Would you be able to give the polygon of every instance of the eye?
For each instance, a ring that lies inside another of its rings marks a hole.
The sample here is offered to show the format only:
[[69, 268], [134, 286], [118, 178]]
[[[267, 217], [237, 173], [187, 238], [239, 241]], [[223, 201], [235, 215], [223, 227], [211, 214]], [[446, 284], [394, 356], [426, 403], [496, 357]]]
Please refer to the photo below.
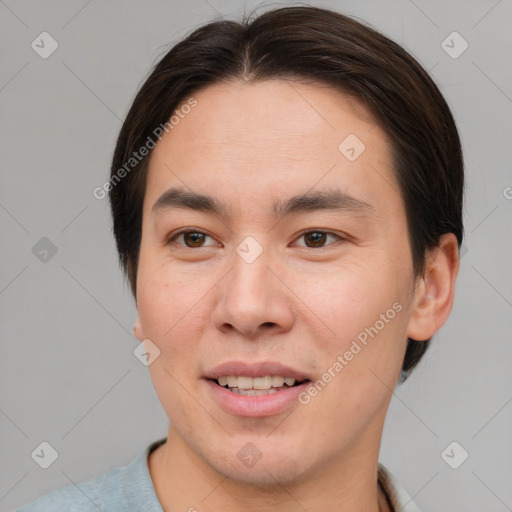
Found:
[[[204, 242], [207, 238], [213, 239], [208, 235], [199, 231], [195, 230], [184, 230], [174, 235], [169, 239], [168, 243], [178, 243], [178, 245], [183, 245], [189, 248], [198, 248], [205, 247]], [[182, 237], [183, 243], [177, 242], [177, 240]], [[215, 243], [210, 245], [217, 245]]]
[[[195, 230], [184, 230], [175, 234], [169, 239], [168, 243], [176, 243], [185, 247], [192, 248], [199, 248], [209, 246], [204, 244], [206, 239], [210, 239], [214, 242], [208, 245], [210, 246], [217, 245], [213, 238], [205, 233]], [[301, 234], [297, 240], [302, 238], [307, 242], [301, 247], [314, 248], [321, 248], [343, 239], [341, 236], [326, 231], [316, 230], [310, 230]], [[334, 242], [330, 244], [325, 244], [329, 237], [334, 238]]]
[[[343, 238], [333, 233], [317, 230], [310, 230], [301, 234], [297, 240], [302, 238], [306, 241], [306, 245], [302, 245], [309, 248], [321, 248], [325, 247], [325, 243], [328, 237], [333, 237], [338, 240], [342, 240]], [[326, 245], [332, 245], [331, 243]]]

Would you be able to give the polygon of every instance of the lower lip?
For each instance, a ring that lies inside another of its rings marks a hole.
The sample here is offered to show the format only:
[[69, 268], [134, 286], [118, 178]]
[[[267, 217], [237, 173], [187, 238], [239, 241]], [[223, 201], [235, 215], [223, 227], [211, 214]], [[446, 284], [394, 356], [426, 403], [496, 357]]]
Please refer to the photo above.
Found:
[[299, 405], [298, 396], [310, 385], [309, 381], [303, 383], [299, 385], [270, 394], [257, 396], [248, 396], [234, 393], [225, 388], [218, 385], [215, 381], [207, 379], [206, 382], [213, 394], [215, 401], [227, 412], [236, 416], [257, 417], [271, 416], [279, 413], [294, 405]]

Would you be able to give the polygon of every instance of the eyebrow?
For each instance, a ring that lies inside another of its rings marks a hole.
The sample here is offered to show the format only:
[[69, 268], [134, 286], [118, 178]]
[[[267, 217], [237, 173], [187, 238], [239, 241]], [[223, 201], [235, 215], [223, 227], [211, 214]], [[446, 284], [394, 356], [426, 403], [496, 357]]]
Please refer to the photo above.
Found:
[[[361, 216], [367, 216], [375, 214], [374, 207], [370, 204], [338, 190], [308, 192], [294, 196], [286, 200], [277, 200], [271, 206], [269, 212], [272, 217], [278, 218], [286, 215], [325, 210], [335, 210]], [[153, 206], [151, 211], [154, 215], [168, 209], [175, 208], [187, 209], [212, 214], [224, 218], [231, 218], [231, 208], [217, 200], [216, 198], [203, 194], [192, 192], [179, 188], [170, 188], [160, 196]]]

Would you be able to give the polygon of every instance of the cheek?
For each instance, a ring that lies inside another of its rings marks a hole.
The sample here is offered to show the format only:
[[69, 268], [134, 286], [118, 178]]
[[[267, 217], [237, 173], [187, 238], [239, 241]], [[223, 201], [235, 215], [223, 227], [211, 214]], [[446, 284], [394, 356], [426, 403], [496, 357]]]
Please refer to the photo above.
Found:
[[387, 385], [394, 387], [394, 381], [400, 371], [406, 344], [407, 308], [404, 300], [405, 280], [400, 280], [393, 266], [381, 261], [379, 265], [369, 265], [358, 268], [344, 269], [327, 279], [316, 280], [306, 276], [296, 283], [310, 310], [307, 314], [310, 321], [318, 326], [317, 332], [323, 331], [326, 335], [311, 336], [316, 357], [320, 356], [321, 360], [318, 370], [323, 373], [322, 380], [328, 382], [329, 391], [320, 393], [326, 398], [340, 405], [340, 409], [357, 414], [360, 408], [365, 408], [364, 402], [375, 402], [374, 406], [388, 395]]
[[[194, 393], [194, 384], [197, 372], [197, 362], [199, 358], [198, 343], [202, 336], [203, 324], [197, 317], [200, 306], [199, 297], [202, 293], [192, 284], [175, 278], [176, 272], [170, 278], [160, 269], [150, 274], [147, 269], [141, 278], [137, 296], [139, 316], [144, 337], [150, 339], [160, 350], [159, 357], [148, 367], [153, 384], [158, 397], [171, 422], [182, 429], [187, 428], [188, 418], [199, 417], [203, 413], [190, 401], [189, 392]], [[187, 383], [187, 393], [183, 389], [183, 383]]]
[[[176, 272], [167, 272], [162, 267], [152, 272], [146, 270], [138, 282], [137, 305], [143, 335], [157, 345], [165, 359], [170, 358], [186, 346], [190, 349], [194, 340], [194, 320], [197, 313], [198, 301], [201, 296], [201, 289], [192, 283], [176, 279]], [[186, 344], [184, 339], [186, 335]]]
[[379, 315], [389, 309], [399, 296], [399, 291], [397, 285], [390, 282], [386, 268], [381, 266], [379, 272], [372, 272], [371, 266], [364, 266], [360, 264], [345, 265], [327, 274], [320, 274], [302, 273], [288, 278], [294, 279], [293, 289], [299, 300], [298, 305], [303, 304], [304, 315], [321, 328], [325, 330], [325, 335], [321, 339], [336, 350], [340, 350], [366, 328], [372, 325], [379, 319]]
[[213, 308], [214, 287], [219, 278], [214, 272], [207, 273], [202, 268], [185, 272], [183, 268], [179, 269], [167, 262], [151, 266], [147, 264], [139, 276], [137, 299], [139, 316], [144, 337], [149, 338], [160, 350], [159, 358], [149, 368], [156, 389], [161, 391], [163, 400], [168, 401], [169, 409], [176, 410], [170, 404], [183, 399], [178, 382], [188, 382], [191, 390], [197, 383], [197, 375], [200, 371], [203, 355], [202, 344], [208, 337], [207, 329], [212, 329], [211, 312]]

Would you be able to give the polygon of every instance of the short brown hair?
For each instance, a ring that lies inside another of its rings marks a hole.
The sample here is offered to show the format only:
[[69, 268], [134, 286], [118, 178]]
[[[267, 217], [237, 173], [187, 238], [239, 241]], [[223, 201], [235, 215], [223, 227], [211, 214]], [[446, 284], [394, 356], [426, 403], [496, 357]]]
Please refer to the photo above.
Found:
[[[455, 233], [460, 248], [463, 236], [462, 210], [464, 177], [461, 144], [451, 111], [437, 86], [417, 61], [399, 45], [370, 27], [334, 11], [315, 7], [303, 6], [274, 9], [251, 20], [249, 15], [240, 22], [226, 20], [214, 21], [199, 28], [169, 50], [155, 67], [137, 94], [120, 131], [112, 161], [110, 197], [114, 231], [121, 265], [129, 281], [132, 292], [136, 296], [136, 279], [142, 227], [142, 211], [149, 155], [120, 180], [113, 180], [135, 151], [142, 147], [157, 127], [165, 124], [181, 102], [200, 89], [222, 81], [237, 80], [247, 82], [278, 78], [326, 84], [358, 99], [373, 115], [391, 141], [394, 166], [405, 206], [415, 277], [424, 273], [426, 253], [437, 246], [443, 233]], [[400, 382], [404, 381], [426, 351], [430, 342], [409, 339], [402, 370]]]

